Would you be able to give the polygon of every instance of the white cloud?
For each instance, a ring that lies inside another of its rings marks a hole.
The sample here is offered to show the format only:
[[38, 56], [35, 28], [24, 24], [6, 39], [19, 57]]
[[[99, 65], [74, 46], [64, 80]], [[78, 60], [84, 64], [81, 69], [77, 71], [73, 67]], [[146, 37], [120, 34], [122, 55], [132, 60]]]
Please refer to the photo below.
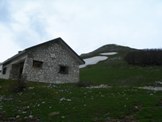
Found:
[[11, 56], [12, 56], [16, 53], [17, 53], [18, 50], [20, 50], [20, 47], [13, 42], [14, 38], [15, 38], [14, 35], [11, 34], [10, 30], [8, 30], [5, 26], [4, 27], [2, 23], [0, 23], [0, 32], [2, 32], [4, 33], [0, 33], [1, 40], [0, 49], [0, 62], [1, 62], [10, 57]]
[[[62, 37], [77, 53], [89, 52], [105, 44], [114, 43], [130, 46], [138, 48], [155, 47], [160, 47], [161, 43], [162, 35], [162, 23], [161, 25], [162, 17], [162, 2], [159, 0], [107, 0], [81, 0], [83, 1], [65, 0], [25, 0], [27, 1], [17, 0], [11, 1], [3, 0], [3, 6], [0, 6], [0, 13], [5, 14], [5, 19], [0, 18], [1, 25], [0, 26], [0, 32], [3, 37], [3, 40], [8, 40], [5, 44], [9, 43], [16, 48], [20, 47], [22, 49], [39, 43], [45, 41], [58, 37]], [[9, 57], [11, 53], [5, 53]], [[0, 57], [4, 54], [0, 53]]]

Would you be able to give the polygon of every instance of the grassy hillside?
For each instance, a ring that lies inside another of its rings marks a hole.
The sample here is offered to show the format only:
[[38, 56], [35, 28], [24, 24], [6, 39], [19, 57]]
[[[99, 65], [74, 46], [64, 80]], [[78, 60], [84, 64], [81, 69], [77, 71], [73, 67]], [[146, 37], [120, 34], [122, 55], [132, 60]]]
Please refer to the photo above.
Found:
[[162, 105], [161, 100], [162, 92], [157, 92], [144, 90], [140, 90], [136, 88], [130, 87], [114, 87], [106, 88], [92, 89], [84, 87], [78, 87], [74, 84], [54, 85], [50, 84], [36, 83], [27, 83], [28, 87], [22, 92], [16, 93], [11, 91], [11, 87], [15, 81], [0, 80], [0, 121], [27, 122], [92, 122], [115, 122], [119, 121], [126, 122], [124, 121], [130, 122], [135, 121], [133, 122], [140, 121], [154, 121], [158, 122], [162, 121], [162, 112], [161, 107]]
[[102, 83], [111, 85], [115, 85], [120, 86], [120, 85], [131, 86], [138, 86], [151, 85], [155, 84], [156, 81], [162, 81], [162, 67], [156, 67], [158, 66], [150, 67], [146, 67], [130, 66], [126, 64], [126, 63], [122, 61], [121, 62], [115, 61], [117, 62], [111, 62], [109, 58], [106, 62], [102, 62], [96, 65], [89, 66], [81, 69], [81, 81], [86, 82], [91, 82], [96, 84], [100, 84]]
[[[80, 73], [81, 83], [77, 84], [63, 84], [59, 85], [51, 84], [28, 82], [27, 87], [24, 91], [20, 92], [13, 92], [13, 88], [17, 85], [15, 85], [16, 81], [4, 80], [0, 80], [0, 122], [12, 121], [15, 122], [140, 122], [138, 121], [147, 122], [162, 122], [162, 91], [153, 91], [140, 89], [137, 87], [148, 85], [157, 86], [161, 86], [156, 81], [162, 81], [162, 67], [152, 66], [154, 67], [146, 67], [132, 66], [127, 64], [123, 59], [127, 52], [134, 50], [130, 48], [113, 45], [106, 45], [91, 53], [82, 55], [85, 58], [93, 56], [99, 55], [104, 52], [119, 52], [116, 55], [108, 56], [108, 59], [97, 64], [89, 66], [82, 68]], [[105, 84], [109, 87], [103, 88], [99, 88], [85, 87], [88, 86], [99, 85], [101, 84]]]
[[107, 44], [109, 45], [105, 45], [91, 52], [84, 54], [81, 55], [81, 56], [83, 59], [86, 58], [92, 57], [98, 55], [100, 55], [100, 53], [111, 52], [116, 52], [120, 53], [121, 56], [124, 56], [127, 52], [132, 51], [137, 49], [129, 48], [131, 47], [122, 46], [114, 44]]
[[135, 66], [129, 65], [125, 62], [124, 57], [127, 53], [136, 49], [128, 48], [130, 47], [125, 47], [113, 45], [106, 45], [90, 53], [82, 55], [83, 59], [85, 56], [86, 58], [91, 57], [91, 55], [95, 56], [100, 55], [101, 52], [109, 52], [114, 51], [112, 52], [116, 52], [119, 54], [108, 56], [107, 60], [100, 62], [99, 63], [95, 65], [91, 65], [81, 69], [81, 81], [84, 82], [90, 82], [95, 84], [99, 84], [103, 83], [106, 84], [119, 86], [123, 85], [128, 86], [137, 86], [150, 85], [154, 85], [156, 81], [162, 81], [162, 67], [155, 66], [151, 66], [145, 67]]

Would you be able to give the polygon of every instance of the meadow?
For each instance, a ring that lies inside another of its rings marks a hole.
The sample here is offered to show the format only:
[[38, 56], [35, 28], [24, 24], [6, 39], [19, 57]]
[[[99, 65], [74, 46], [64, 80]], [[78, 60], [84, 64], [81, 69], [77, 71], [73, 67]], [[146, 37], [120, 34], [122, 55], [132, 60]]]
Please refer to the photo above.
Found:
[[[162, 67], [154, 66], [145, 67], [135, 66], [129, 65], [120, 58], [118, 54], [115, 56], [111, 56], [105, 61], [101, 62], [96, 65], [86, 67], [81, 69], [80, 74], [80, 83], [74, 84], [52, 84], [31, 82], [27, 82], [27, 87], [21, 92], [14, 92], [13, 89], [15, 85], [16, 81], [6, 80], [0, 80], [0, 121], [37, 122], [140, 122], [162, 122], [162, 91], [154, 91], [150, 90], [140, 89], [137, 87], [148, 86], [162, 86], [162, 85], [157, 83], [162, 81]], [[100, 86], [100, 84], [107, 87], [91, 87], [94, 86]]]
[[9, 90], [14, 81], [9, 81], [1, 80], [0, 83], [1, 86], [0, 91], [0, 113], [1, 121], [34, 121], [32, 122], [39, 121], [43, 122], [50, 121], [54, 121], [58, 122], [62, 121], [69, 122], [71, 121], [76, 122], [88, 122], [92, 121], [97, 122], [114, 121], [112, 122], [121, 121], [154, 121], [158, 122], [162, 121], [162, 92], [156, 91], [158, 92], [152, 91], [144, 90], [133, 87], [115, 87], [117, 86], [106, 88], [94, 88], [79, 87], [75, 84], [54, 85], [41, 83], [28, 83], [28, 87], [22, 92], [14, 93]]

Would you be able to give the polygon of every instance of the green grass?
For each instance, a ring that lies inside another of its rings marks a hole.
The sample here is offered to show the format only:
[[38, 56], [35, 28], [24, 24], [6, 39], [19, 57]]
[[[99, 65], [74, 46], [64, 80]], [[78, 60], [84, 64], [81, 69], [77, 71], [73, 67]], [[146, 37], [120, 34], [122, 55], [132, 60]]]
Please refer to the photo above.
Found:
[[157, 81], [161, 81], [162, 79], [162, 67], [154, 66], [147, 67], [143, 67], [127, 65], [122, 59], [120, 60], [113, 60], [113, 57], [109, 57], [107, 61], [101, 62], [96, 65], [89, 66], [85, 68], [81, 69], [81, 81], [86, 82], [92, 82], [95, 84], [101, 84], [101, 83], [118, 86], [120, 85], [129, 86], [139, 86], [148, 85], [152, 85]]
[[[72, 122], [83, 122], [98, 121], [98, 122], [123, 120], [124, 121], [128, 120], [132, 121], [133, 120], [138, 121], [136, 120], [145, 121], [162, 121], [162, 106], [161, 102], [162, 98], [162, 92], [156, 92], [144, 90], [140, 90], [136, 88], [130, 87], [115, 87], [104, 89], [91, 89], [79, 87], [73, 84], [56, 85], [48, 88], [49, 84], [37, 83], [28, 83], [28, 88], [24, 92], [20, 93], [14, 93], [9, 90], [10, 86], [15, 81], [10, 81], [0, 80], [0, 96], [4, 98], [0, 102], [0, 109], [2, 116], [4, 120], [10, 119], [17, 116], [16, 121], [30, 121], [38, 119], [42, 122], [52, 121], [61, 122], [59, 121]], [[30, 118], [32, 114], [32, 120]]]
[[80, 79], [86, 86], [86, 82], [94, 85], [99, 84], [107, 84], [113, 87], [110, 88], [90, 89], [84, 87], [79, 87], [75, 84], [71, 84], [53, 85], [49, 84], [41, 83], [28, 82], [26, 90], [20, 93], [14, 93], [11, 89], [15, 86], [15, 81], [5, 80], [0, 80], [0, 121], [23, 121], [30, 122], [28, 121], [53, 122], [109, 122], [124, 121], [130, 122], [134, 121], [151, 122], [149, 121], [158, 122], [162, 122], [162, 93], [160, 90], [159, 92], [144, 90], [137, 89], [138, 86], [152, 85], [156, 85], [155, 81], [162, 81], [162, 67], [158, 67], [154, 66], [150, 67], [145, 67], [131, 66], [126, 64], [122, 59], [121, 55], [119, 54], [114, 56], [110, 56], [106, 61], [98, 63], [97, 65], [89, 66], [85, 68], [81, 69]]

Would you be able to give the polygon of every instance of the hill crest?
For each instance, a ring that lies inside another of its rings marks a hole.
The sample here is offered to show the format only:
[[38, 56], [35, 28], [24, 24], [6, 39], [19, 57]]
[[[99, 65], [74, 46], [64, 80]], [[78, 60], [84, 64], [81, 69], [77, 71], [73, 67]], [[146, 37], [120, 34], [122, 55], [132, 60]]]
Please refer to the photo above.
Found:
[[100, 54], [101, 53], [113, 52], [124, 53], [124, 54], [128, 52], [133, 50], [137, 50], [138, 49], [131, 48], [127, 46], [123, 46], [115, 44], [106, 44], [108, 45], [104, 45], [91, 52], [82, 54], [81, 55], [82, 58], [87, 58], [95, 56]]

